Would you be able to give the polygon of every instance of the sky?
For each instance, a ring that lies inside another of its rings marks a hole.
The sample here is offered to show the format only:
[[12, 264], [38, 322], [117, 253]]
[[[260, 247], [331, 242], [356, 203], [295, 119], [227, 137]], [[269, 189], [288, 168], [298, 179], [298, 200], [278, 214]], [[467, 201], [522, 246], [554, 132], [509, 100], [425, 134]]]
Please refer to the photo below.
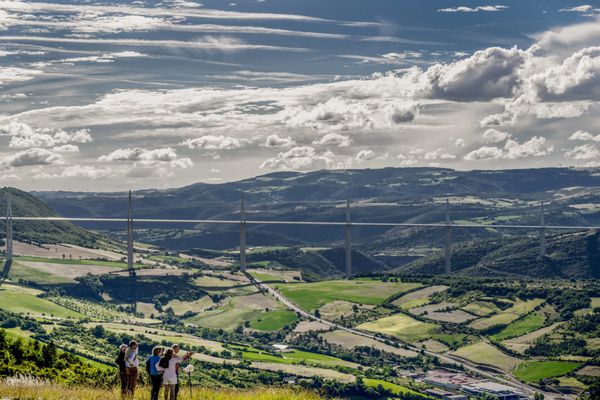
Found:
[[327, 169], [437, 166], [465, 170], [560, 166], [599, 167], [600, 159], [600, 3], [570, 0], [272, 0], [54, 1], [0, 1], [0, 184], [31, 190], [73, 190], [96, 191], [176, 187], [199, 182], [220, 183], [283, 170], [304, 171]]

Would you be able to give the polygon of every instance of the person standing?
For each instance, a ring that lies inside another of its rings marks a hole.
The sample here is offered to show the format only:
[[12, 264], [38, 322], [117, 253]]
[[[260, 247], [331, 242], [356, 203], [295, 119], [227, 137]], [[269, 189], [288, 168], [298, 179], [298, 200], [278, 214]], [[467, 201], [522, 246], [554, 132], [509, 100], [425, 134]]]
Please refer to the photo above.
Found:
[[136, 341], [130, 341], [129, 346], [125, 352], [125, 359], [127, 379], [127, 395], [133, 397], [137, 383], [139, 362], [138, 355], [138, 346]]
[[[175, 357], [179, 358], [178, 359], [176, 366], [176, 372], [177, 378], [180, 378], [179, 377], [179, 372], [181, 363], [189, 359], [194, 353], [192, 352], [187, 352], [185, 356], [181, 357], [179, 355], [180, 350], [180, 346], [177, 344], [173, 344], [172, 347], [173, 352]], [[174, 400], [176, 400], [178, 396], [179, 390], [180, 389], [179, 380], [177, 379], [177, 383], [175, 387], [175, 395]]]
[[125, 353], [128, 347], [126, 344], [121, 344], [119, 348], [119, 352], [117, 357], [115, 361], [119, 368], [119, 374], [121, 389], [121, 397], [124, 399], [127, 393], [127, 384], [128, 386], [125, 358]]
[[150, 376], [152, 386], [151, 393], [151, 400], [158, 400], [163, 377], [161, 372], [158, 368], [158, 365], [161, 359], [163, 352], [163, 348], [159, 346], [153, 348], [152, 355], [147, 361], [146, 369]]

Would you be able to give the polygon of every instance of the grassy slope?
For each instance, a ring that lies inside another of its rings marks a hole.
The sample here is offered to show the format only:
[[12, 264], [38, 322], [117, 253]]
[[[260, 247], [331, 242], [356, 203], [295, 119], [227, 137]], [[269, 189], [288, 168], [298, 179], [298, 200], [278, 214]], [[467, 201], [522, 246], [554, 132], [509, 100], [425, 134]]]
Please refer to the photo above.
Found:
[[376, 387], [380, 385], [384, 388], [389, 390], [393, 392], [393, 393], [397, 395], [408, 394], [412, 394], [412, 395], [424, 397], [423, 395], [419, 393], [405, 387], [392, 383], [378, 379], [365, 378], [364, 381], [365, 385], [369, 387]]
[[524, 315], [534, 310], [538, 306], [542, 304], [545, 301], [541, 299], [535, 299], [524, 301], [518, 299], [513, 306], [493, 316], [476, 320], [469, 324], [470, 328], [481, 330], [490, 328], [495, 326], [509, 324]]
[[452, 354], [478, 364], [482, 364], [498, 368], [504, 371], [509, 372], [513, 370], [518, 364], [520, 360], [502, 352], [494, 346], [484, 342], [478, 342], [461, 348], [454, 352]]
[[532, 383], [547, 378], [551, 378], [565, 375], [579, 367], [579, 363], [563, 361], [529, 361], [521, 364], [514, 370], [514, 376], [523, 381]]
[[305, 310], [313, 310], [331, 301], [338, 300], [344, 300], [362, 304], [378, 304], [394, 294], [407, 291], [420, 286], [420, 284], [414, 283], [390, 282], [385, 282], [370, 280], [353, 280], [351, 281], [329, 281], [300, 284], [283, 284], [277, 285], [278, 290], [284, 295], [289, 298]]
[[0, 289], [0, 304], [2, 309], [10, 312], [26, 314], [53, 316], [59, 318], [84, 318], [84, 315], [70, 310], [44, 299], [37, 297], [37, 291], [13, 285], [3, 285]]
[[434, 336], [435, 332], [437, 329], [437, 325], [432, 323], [427, 323], [419, 321], [405, 314], [396, 314], [391, 316], [385, 317], [378, 320], [361, 324], [357, 328], [373, 332], [386, 334], [397, 337], [408, 342], [413, 342]]

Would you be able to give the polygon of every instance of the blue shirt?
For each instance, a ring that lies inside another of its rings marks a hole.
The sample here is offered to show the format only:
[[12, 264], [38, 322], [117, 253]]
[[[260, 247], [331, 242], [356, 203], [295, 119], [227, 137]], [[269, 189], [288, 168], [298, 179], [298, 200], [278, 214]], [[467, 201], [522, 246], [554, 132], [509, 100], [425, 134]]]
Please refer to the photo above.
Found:
[[150, 366], [150, 375], [157, 376], [155, 375], [160, 375], [159, 371], [157, 370], [156, 366], [159, 362], [161, 358], [160, 356], [154, 355], [152, 356], [151, 356], [149, 360]]

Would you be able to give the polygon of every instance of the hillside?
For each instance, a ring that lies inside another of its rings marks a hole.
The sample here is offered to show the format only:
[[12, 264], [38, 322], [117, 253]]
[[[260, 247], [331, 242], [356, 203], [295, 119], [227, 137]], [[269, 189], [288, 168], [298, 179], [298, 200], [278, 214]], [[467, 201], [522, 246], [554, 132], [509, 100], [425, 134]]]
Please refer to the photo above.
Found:
[[[73, 224], [66, 222], [26, 221], [14, 221], [14, 238], [19, 241], [26, 242], [32, 242], [42, 244], [66, 243], [92, 247], [98, 236]], [[13, 188], [8, 188], [11, 194], [13, 216], [49, 217], [58, 216], [55, 212], [42, 201], [32, 195], [20, 190]], [[0, 214], [4, 216], [6, 211], [6, 198], [7, 194], [6, 190], [0, 190]], [[4, 217], [0, 221], [0, 240], [3, 241], [6, 230]]]
[[[581, 279], [600, 278], [600, 253], [599, 232], [593, 233], [572, 233], [556, 235], [547, 237], [546, 257], [539, 256], [539, 239], [535, 237], [525, 237], [501, 240], [480, 240], [464, 243], [454, 248], [452, 259], [453, 270], [461, 274], [473, 276], [515, 275], [542, 278], [570, 278]], [[408, 273], [440, 274], [444, 272], [444, 254], [439, 252], [397, 268], [395, 272]]]
[[[200, 183], [180, 188], [163, 190], [142, 190], [134, 192], [134, 214], [138, 218], [239, 219], [240, 192], [245, 191], [247, 198], [248, 217], [254, 219], [333, 221], [344, 221], [344, 202], [348, 197], [351, 201], [353, 221], [434, 223], [444, 221], [444, 201], [449, 197], [451, 218], [456, 223], [469, 222], [514, 224], [539, 222], [539, 202], [546, 201], [546, 223], [551, 224], [600, 224], [600, 177], [594, 169], [555, 168], [489, 171], [459, 171], [437, 168], [385, 168], [356, 170], [325, 170], [306, 173], [278, 172], [234, 182], [215, 184]], [[142, 226], [151, 229], [138, 233], [138, 240], [180, 250], [195, 247], [229, 249], [237, 246], [239, 239], [238, 226], [189, 226]], [[34, 195], [64, 216], [123, 217], [126, 213], [126, 193], [33, 192]], [[354, 227], [353, 242], [368, 251], [379, 252], [391, 251], [412, 254], [416, 246], [438, 247], [443, 237], [442, 230]], [[328, 246], [343, 241], [343, 230], [338, 227], [280, 226], [248, 225], [248, 243], [253, 246], [298, 245]], [[462, 241], [499, 237], [499, 233], [492, 230], [468, 231], [456, 231], [455, 240]], [[106, 229], [106, 225], [88, 224], [83, 226]]]

